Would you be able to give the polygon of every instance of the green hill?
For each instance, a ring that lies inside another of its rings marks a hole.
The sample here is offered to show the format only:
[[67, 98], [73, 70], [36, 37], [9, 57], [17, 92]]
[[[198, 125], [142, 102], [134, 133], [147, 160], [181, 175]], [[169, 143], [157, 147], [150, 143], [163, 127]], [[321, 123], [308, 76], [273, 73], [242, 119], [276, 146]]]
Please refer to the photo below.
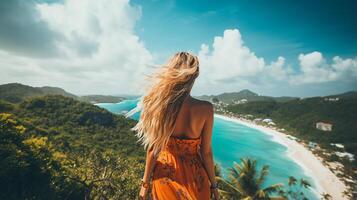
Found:
[[55, 87], [43, 86], [45, 87], [39, 87], [40, 90], [46, 95], [61, 95], [66, 97], [75, 98], [73, 99], [77, 98], [77, 96], [68, 92], [61, 88]]
[[10, 83], [8, 84], [0, 85], [0, 98], [3, 100], [16, 103], [21, 101], [26, 98], [34, 96], [39, 96], [44, 95], [43, 90], [42, 92], [39, 88], [35, 88], [30, 86], [23, 85], [18, 83]]
[[54, 87], [33, 87], [25, 85], [18, 83], [10, 83], [6, 84], [0, 85], [0, 99], [11, 102], [16, 103], [18, 103], [30, 97], [34, 97], [47, 95], [50, 94], [67, 96], [65, 97], [77, 98], [77, 96], [67, 92], [64, 90], [60, 88]]
[[116, 103], [121, 101], [126, 98], [123, 97], [107, 95], [91, 95], [77, 96], [68, 92], [61, 88], [55, 87], [46, 86], [42, 87], [34, 87], [17, 83], [9, 83], [7, 84], [0, 85], [0, 100], [3, 100], [14, 103], [18, 103], [23, 101], [31, 97], [38, 97], [48, 95], [60, 95], [71, 98], [90, 103]]
[[143, 148], [137, 143], [137, 139], [130, 129], [136, 122], [118, 115], [113, 114], [97, 106], [60, 95], [46, 95], [46, 96], [27, 98], [23, 102], [15, 104], [0, 100], [0, 165], [1, 169], [0, 180], [0, 199], [83, 199], [95, 196], [107, 199], [135, 199], [143, 170], [144, 160]]
[[341, 94], [333, 95], [326, 96], [323, 98], [334, 98], [349, 99], [357, 99], [357, 91], [348, 91], [350, 92], [346, 92]]
[[238, 92], [224, 93], [217, 95], [209, 95], [197, 96], [197, 98], [202, 100], [211, 101], [214, 99], [216, 99], [222, 102], [229, 104], [239, 100], [245, 99], [249, 102], [262, 101], [269, 101], [284, 102], [296, 99], [299, 99], [296, 97], [278, 97], [262, 96], [255, 93], [249, 90], [245, 89]]

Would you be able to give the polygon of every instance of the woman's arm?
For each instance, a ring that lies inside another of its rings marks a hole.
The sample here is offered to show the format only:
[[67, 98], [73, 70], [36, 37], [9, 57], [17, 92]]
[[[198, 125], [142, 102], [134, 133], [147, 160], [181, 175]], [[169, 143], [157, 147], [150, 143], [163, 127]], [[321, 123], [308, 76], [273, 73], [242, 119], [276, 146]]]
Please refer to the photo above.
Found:
[[[147, 194], [148, 190], [148, 186], [150, 181], [151, 175], [154, 169], [157, 157], [157, 155], [154, 155], [154, 153], [152, 149], [148, 149], [147, 152], [146, 159], [146, 163], [145, 168], [144, 175], [142, 179], [142, 180], [144, 184], [141, 185], [141, 187], [139, 195], [140, 199], [146, 199]], [[147, 185], [146, 187], [143, 185]]]
[[151, 175], [155, 166], [155, 161], [157, 158], [157, 157], [151, 149], [149, 150], [148, 148], [146, 158], [146, 163], [145, 168], [144, 175], [142, 180], [146, 183], [148, 183], [150, 180]]
[[[213, 155], [211, 142], [212, 138], [212, 132], [213, 124], [214, 116], [213, 118], [214, 113], [213, 106], [211, 103], [208, 110], [208, 116], [206, 120], [203, 128], [200, 151], [201, 152], [201, 156], [203, 163], [205, 169], [207, 173], [212, 186], [216, 186], [215, 174], [214, 167]], [[214, 191], [215, 199], [218, 199], [218, 194], [217, 189], [216, 187]]]

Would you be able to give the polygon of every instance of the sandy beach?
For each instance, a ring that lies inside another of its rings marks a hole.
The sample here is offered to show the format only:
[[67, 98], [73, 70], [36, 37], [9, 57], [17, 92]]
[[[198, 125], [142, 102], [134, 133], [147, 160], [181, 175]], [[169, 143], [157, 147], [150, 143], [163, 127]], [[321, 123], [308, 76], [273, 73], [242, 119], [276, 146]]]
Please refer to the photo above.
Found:
[[348, 198], [343, 197], [343, 193], [346, 189], [346, 185], [327, 167], [323, 165], [322, 161], [317, 157], [310, 151], [301, 144], [296, 141], [291, 139], [285, 134], [270, 128], [258, 125], [251, 122], [247, 120], [238, 119], [238, 118], [215, 114], [215, 116], [223, 119], [236, 122], [261, 131], [272, 136], [273, 136], [273, 140], [287, 147], [288, 148], [287, 155], [290, 157], [305, 170], [306, 174], [312, 178], [316, 187], [315, 193], [319, 194], [326, 193], [330, 194], [333, 200], [343, 200]]

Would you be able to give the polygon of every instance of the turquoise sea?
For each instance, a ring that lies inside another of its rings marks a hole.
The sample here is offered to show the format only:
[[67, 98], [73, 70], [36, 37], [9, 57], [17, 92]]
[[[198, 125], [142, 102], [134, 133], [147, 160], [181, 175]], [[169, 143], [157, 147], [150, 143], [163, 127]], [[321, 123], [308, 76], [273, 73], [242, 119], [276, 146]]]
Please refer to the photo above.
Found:
[[[289, 157], [287, 155], [287, 148], [273, 140], [272, 136], [264, 133], [262, 131], [251, 128], [236, 122], [230, 121], [217, 117], [214, 118], [213, 136], [212, 140], [213, 144], [214, 158], [215, 162], [220, 164], [223, 170], [233, 166], [233, 162], [240, 162], [240, 158], [247, 157], [253, 158], [257, 160], [259, 168], [263, 165], [269, 165], [270, 172], [264, 185], [269, 185], [279, 183], [287, 184], [288, 177], [292, 175], [297, 178], [303, 178], [309, 180], [313, 188], [315, 187], [312, 179], [306, 174], [302, 168]], [[96, 105], [117, 114], [123, 114], [136, 107], [138, 100], [134, 99], [135, 100], [126, 100], [119, 103], [101, 103]], [[312, 191], [304, 192], [308, 198], [314, 200], [320, 199]], [[137, 113], [131, 117], [137, 120], [139, 119], [139, 113]]]

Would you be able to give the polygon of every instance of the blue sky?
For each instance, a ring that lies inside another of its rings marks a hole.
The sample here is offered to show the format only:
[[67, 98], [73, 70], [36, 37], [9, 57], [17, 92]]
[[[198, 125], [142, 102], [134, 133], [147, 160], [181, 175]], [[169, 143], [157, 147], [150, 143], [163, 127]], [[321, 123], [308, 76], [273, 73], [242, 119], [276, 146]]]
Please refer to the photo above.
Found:
[[341, 93], [357, 89], [357, 22], [354, 12], [357, 7], [356, 1], [348, 0], [339, 1], [325, 0], [303, 1], [281, 0], [268, 1], [262, 0], [225, 1], [181, 0], [59, 0], [14, 0], [0, 2], [0, 83], [18, 82], [34, 86], [57, 86], [76, 94], [130, 94], [135, 95], [144, 93], [143, 86], [148, 84], [144, 76], [151, 73], [177, 51], [189, 51], [199, 56], [200, 62], [200, 74], [193, 89], [193, 95], [215, 94], [249, 89], [260, 94], [278, 96], [298, 96], [305, 97]]
[[142, 18], [137, 22], [136, 30], [149, 49], [157, 54], [169, 55], [179, 50], [192, 50], [199, 51], [198, 47], [203, 43], [211, 43], [214, 37], [222, 34], [224, 29], [239, 29], [247, 46], [258, 55], [263, 56], [267, 61], [271, 61], [282, 55], [292, 62], [296, 62], [297, 56], [301, 53], [308, 53], [314, 51], [320, 51], [326, 56], [331, 57], [337, 55], [344, 57], [353, 57], [357, 55], [357, 18], [355, 12], [357, 5], [357, 1], [348, 1], [320, 0], [308, 1], [276, 0], [272, 1], [256, 0], [230, 1], [224, 0], [220, 1], [186, 0], [136, 0], [131, 3], [142, 7]]

